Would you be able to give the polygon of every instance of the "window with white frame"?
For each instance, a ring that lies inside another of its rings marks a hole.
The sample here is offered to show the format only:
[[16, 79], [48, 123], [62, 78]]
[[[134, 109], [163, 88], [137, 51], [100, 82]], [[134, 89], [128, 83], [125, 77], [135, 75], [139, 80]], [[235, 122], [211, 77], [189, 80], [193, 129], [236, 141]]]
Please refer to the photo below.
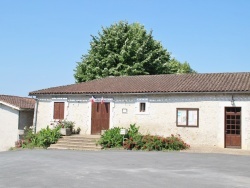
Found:
[[139, 111], [141, 112], [145, 112], [146, 110], [146, 103], [145, 102], [141, 102], [139, 105]]
[[136, 100], [138, 101], [135, 103], [135, 113], [138, 114], [149, 114], [149, 103], [147, 98], [141, 98]]
[[52, 98], [51, 105], [51, 118], [53, 121], [56, 120], [62, 120], [67, 118], [67, 107], [68, 105], [67, 98]]
[[177, 108], [176, 123], [177, 126], [182, 127], [198, 127], [199, 125], [199, 109], [197, 108]]

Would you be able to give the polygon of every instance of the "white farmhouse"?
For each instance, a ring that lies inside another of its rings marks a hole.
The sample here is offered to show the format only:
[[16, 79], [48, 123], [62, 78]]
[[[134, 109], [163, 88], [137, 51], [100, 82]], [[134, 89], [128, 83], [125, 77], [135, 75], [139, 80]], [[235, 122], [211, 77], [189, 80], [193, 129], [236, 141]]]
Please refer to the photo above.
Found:
[[135, 123], [139, 126], [142, 133], [147, 133], [164, 136], [168, 136], [172, 134], [180, 134], [184, 141], [192, 146], [196, 145], [240, 148], [250, 150], [250, 73], [213, 73], [211, 74], [187, 74], [165, 75], [126, 76], [120, 77], [109, 77], [86, 82], [82, 83], [50, 88], [36, 91], [30, 92], [30, 96], [36, 96], [37, 100], [37, 107], [35, 110], [35, 124], [37, 131], [56, 121], [65, 119], [76, 122], [76, 127], [82, 128], [81, 134], [100, 134], [102, 130], [106, 130], [116, 126], [125, 127]]
[[35, 100], [30, 98], [21, 97], [5, 95], [0, 95], [0, 151], [4, 151], [9, 149], [10, 147], [14, 147], [15, 145], [15, 141], [19, 140], [19, 135], [21, 131], [23, 131], [24, 127], [27, 126], [32, 126], [33, 122], [34, 108], [35, 104]]

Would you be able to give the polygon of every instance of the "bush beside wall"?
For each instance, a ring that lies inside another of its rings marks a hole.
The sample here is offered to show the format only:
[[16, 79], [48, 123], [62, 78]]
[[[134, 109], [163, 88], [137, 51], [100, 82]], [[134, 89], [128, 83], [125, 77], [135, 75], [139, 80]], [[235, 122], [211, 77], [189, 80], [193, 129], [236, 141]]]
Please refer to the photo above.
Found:
[[107, 148], [112, 148], [123, 147], [124, 149], [133, 150], [146, 150], [150, 151], [177, 150], [181, 150], [188, 149], [190, 146], [181, 139], [180, 135], [172, 135], [168, 137], [156, 136], [148, 134], [149, 135], [143, 135], [139, 132], [139, 128], [135, 124], [131, 124], [127, 134], [125, 135], [124, 136], [125, 140], [123, 144], [123, 137], [120, 133], [121, 128], [117, 127], [108, 130], [103, 134], [98, 142], [104, 149]]

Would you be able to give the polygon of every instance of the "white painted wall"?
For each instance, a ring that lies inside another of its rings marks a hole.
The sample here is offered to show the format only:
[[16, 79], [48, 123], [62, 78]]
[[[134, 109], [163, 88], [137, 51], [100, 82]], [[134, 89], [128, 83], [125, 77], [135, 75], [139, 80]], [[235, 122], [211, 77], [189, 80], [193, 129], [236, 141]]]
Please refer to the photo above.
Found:
[[[224, 147], [224, 113], [225, 107], [231, 107], [231, 99], [232, 95], [200, 94], [179, 94], [175, 95], [137, 95], [130, 96], [126, 95], [122, 96], [106, 96], [106, 98], [113, 98], [113, 101], [110, 106], [110, 128], [117, 126], [124, 127], [129, 127], [129, 125], [135, 123], [139, 126], [142, 133], [147, 133], [165, 136], [168, 136], [172, 134], [180, 134], [183, 139], [188, 143], [192, 145], [198, 145]], [[90, 134], [91, 122], [91, 104], [89, 101], [89, 97], [83, 96], [72, 96], [67, 96], [66, 119], [76, 122], [76, 127], [80, 127], [82, 130], [81, 134]], [[234, 95], [235, 102], [235, 106], [242, 108], [242, 149], [250, 149], [250, 95]], [[45, 127], [53, 122], [53, 98], [56, 97], [46, 96], [39, 99], [38, 113], [37, 126], [37, 130]], [[199, 108], [199, 127], [176, 127], [176, 108]], [[138, 100], [143, 98], [147, 100], [147, 114], [138, 113]], [[128, 113], [122, 113], [122, 109], [126, 109]]]
[[9, 149], [10, 147], [14, 147], [15, 145], [15, 141], [17, 140], [18, 136], [18, 121], [19, 111], [11, 108], [2, 104], [0, 104], [0, 151], [5, 151]]
[[37, 117], [37, 121], [36, 130], [38, 131], [44, 128], [48, 125], [50, 125], [53, 121], [53, 116], [52, 112], [53, 106], [51, 106], [51, 99], [47, 98], [49, 99], [40, 98], [40, 100], [38, 100]]

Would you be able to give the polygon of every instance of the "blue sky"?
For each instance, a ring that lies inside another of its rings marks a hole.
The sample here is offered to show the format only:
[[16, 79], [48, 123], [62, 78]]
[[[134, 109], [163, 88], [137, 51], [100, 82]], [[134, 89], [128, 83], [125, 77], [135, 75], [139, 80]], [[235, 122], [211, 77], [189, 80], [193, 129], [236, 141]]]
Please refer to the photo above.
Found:
[[129, 23], [136, 22], [143, 24], [148, 31], [152, 29], [154, 38], [162, 43], [164, 47], [177, 59], [182, 62], [187, 61], [191, 67], [200, 73], [229, 72], [250, 72], [250, 1], [246, 0], [151, 0], [105, 0], [46, 0], [28, 1], [12, 0], [6, 1], [0, 0], [0, 94], [27, 96], [30, 91], [74, 83], [74, 70], [82, 55], [87, 53], [91, 39], [90, 35], [97, 35], [102, 26], [107, 27], [115, 22], [126, 19]]

